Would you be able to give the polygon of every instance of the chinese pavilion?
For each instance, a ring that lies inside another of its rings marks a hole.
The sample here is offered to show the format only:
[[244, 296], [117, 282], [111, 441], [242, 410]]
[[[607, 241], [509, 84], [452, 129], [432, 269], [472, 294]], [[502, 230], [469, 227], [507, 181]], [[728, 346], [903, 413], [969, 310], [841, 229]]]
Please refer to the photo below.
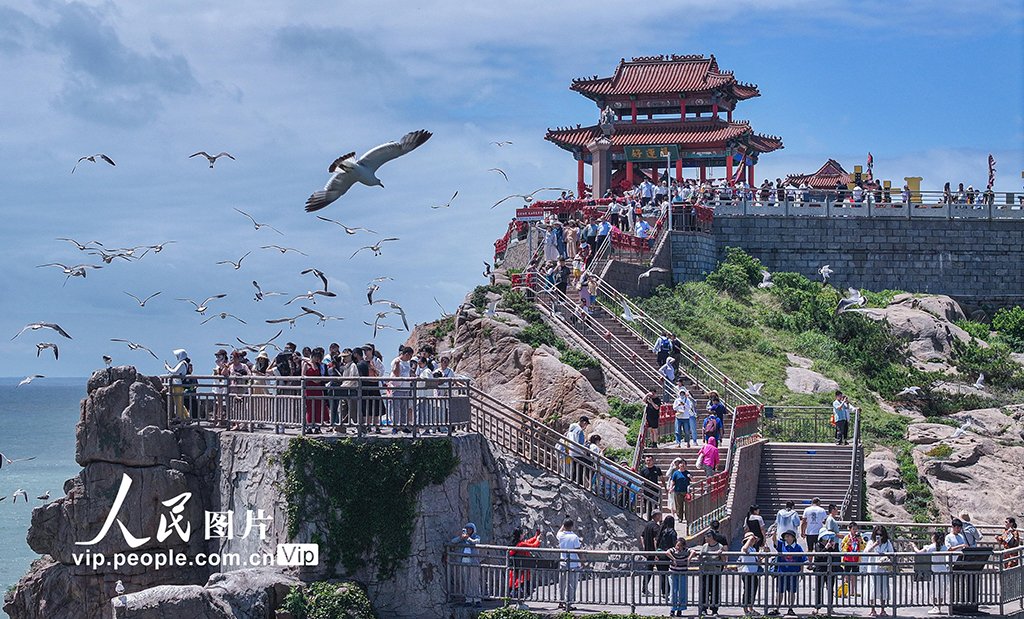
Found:
[[674, 165], [676, 180], [682, 180], [682, 168], [697, 168], [700, 180], [706, 180], [708, 167], [722, 167], [729, 183], [739, 182], [745, 175], [754, 186], [754, 167], [760, 154], [784, 148], [780, 137], [754, 133], [748, 122], [732, 119], [737, 102], [761, 95], [756, 86], [737, 81], [731, 72], [720, 70], [714, 56], [692, 55], [671, 55], [622, 59], [611, 77], [575, 79], [570, 88], [595, 102], [602, 112], [598, 125], [548, 129], [546, 139], [571, 152], [578, 163], [578, 189], [581, 196], [585, 194], [584, 174], [585, 164], [592, 164], [593, 196], [600, 197], [610, 188], [616, 191], [630, 187], [644, 177], [654, 179]]
[[805, 183], [812, 188], [834, 190], [839, 182], [844, 186], [851, 182], [851, 175], [835, 160], [830, 158], [818, 171], [812, 174], [788, 174], [785, 181], [786, 184], [800, 185]]

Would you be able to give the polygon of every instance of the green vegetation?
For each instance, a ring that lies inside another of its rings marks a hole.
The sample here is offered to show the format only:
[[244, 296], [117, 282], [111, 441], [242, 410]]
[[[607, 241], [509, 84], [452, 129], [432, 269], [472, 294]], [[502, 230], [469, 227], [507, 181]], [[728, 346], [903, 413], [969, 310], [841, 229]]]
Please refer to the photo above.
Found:
[[455, 330], [455, 321], [453, 316], [449, 316], [443, 318], [435, 323], [433, 327], [429, 332], [430, 335], [440, 340], [446, 337], [447, 335]]
[[1011, 309], [1003, 308], [997, 311], [992, 321], [992, 326], [1015, 352], [1024, 352], [1024, 307], [1017, 306]]
[[314, 582], [305, 587], [297, 586], [291, 588], [283, 603], [283, 609], [290, 612], [294, 619], [375, 619], [375, 614], [365, 592], [353, 583]]
[[346, 439], [329, 442], [299, 437], [291, 440], [282, 460], [287, 473], [284, 491], [287, 501], [288, 535], [293, 540], [303, 527], [313, 525], [318, 527], [309, 540], [320, 545], [321, 560], [333, 570], [339, 561], [348, 575], [369, 563], [375, 568], [377, 580], [385, 580], [393, 576], [400, 563], [407, 558], [410, 551], [416, 500], [421, 490], [429, 485], [442, 483], [458, 464], [450, 439], [440, 439], [401, 441], [355, 441]]
[[491, 285], [477, 286], [471, 295], [470, 302], [478, 311], [483, 311], [487, 305], [487, 293], [495, 293], [501, 295], [510, 290], [510, 286], [506, 284], [500, 284], [496, 285]]
[[[609, 397], [608, 400], [610, 415], [621, 420], [629, 427], [625, 437], [627, 444], [634, 445], [638, 437], [642, 421], [644, 409], [644, 405], [639, 403], [630, 404], [622, 401], [615, 397]], [[631, 450], [628, 457], [632, 456]]]
[[940, 459], [946, 459], [954, 452], [951, 446], [943, 444], [940, 444], [927, 451], [925, 455]]
[[970, 320], [959, 320], [954, 323], [959, 327], [963, 329], [969, 334], [974, 337], [984, 341], [988, 340], [990, 336], [990, 330], [988, 325]]
[[900, 474], [904, 481], [904, 488], [906, 492], [906, 498], [903, 506], [914, 518], [914, 522], [932, 522], [938, 517], [939, 513], [933, 502], [933, 495], [926, 481], [921, 477], [913, 459], [913, 444], [903, 440], [895, 447]]

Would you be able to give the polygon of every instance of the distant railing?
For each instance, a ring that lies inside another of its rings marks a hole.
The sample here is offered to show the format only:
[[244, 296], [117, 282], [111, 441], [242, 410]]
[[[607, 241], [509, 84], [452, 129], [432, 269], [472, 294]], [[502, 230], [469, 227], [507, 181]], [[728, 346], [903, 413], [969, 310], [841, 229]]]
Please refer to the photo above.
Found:
[[[1015, 604], [1024, 604], [1024, 568], [1021, 564], [1021, 550], [938, 553], [860, 553], [859, 572], [845, 572], [842, 557], [859, 553], [811, 552], [793, 553], [761, 552], [751, 557], [735, 551], [698, 557], [680, 572], [669, 572], [669, 557], [663, 552], [512, 547], [488, 545], [465, 546], [451, 545], [445, 550], [445, 570], [449, 601], [481, 599], [504, 600], [513, 603], [580, 605], [603, 608], [628, 607], [633, 614], [638, 606], [692, 608], [702, 617], [723, 608], [755, 608], [765, 616], [781, 608], [814, 608], [831, 617], [836, 613], [847, 615], [854, 609], [880, 608], [896, 617], [910, 609], [940, 606], [954, 614], [968, 613], [984, 607], [1003, 616], [1018, 610]], [[583, 522], [579, 524], [585, 545], [593, 534]]]
[[910, 219], [1024, 219], [1024, 193], [994, 193], [990, 202], [981, 194], [973, 198], [955, 195], [949, 196], [940, 191], [926, 191], [912, 192], [905, 201], [898, 191], [890, 191], [879, 200], [874, 192], [865, 191], [857, 201], [850, 191], [839, 192], [818, 190], [787, 192], [781, 199], [776, 190], [763, 199], [761, 190], [736, 190], [737, 197], [718, 197], [705, 202], [707, 206], [713, 208], [715, 217], [743, 215], [780, 216], [901, 218]]
[[691, 485], [688, 499], [686, 501], [686, 523], [685, 532], [687, 536], [694, 536], [709, 528], [713, 520], [722, 520], [726, 514], [730, 475], [730, 470], [725, 470]]
[[[763, 410], [762, 433], [765, 438], [784, 442], [803, 443], [827, 443], [836, 441], [836, 427], [831, 422], [832, 408], [827, 406], [765, 406]], [[855, 431], [858, 424], [854, 419], [850, 419], [850, 429]], [[856, 409], [854, 416], [859, 419], [859, 409]]]

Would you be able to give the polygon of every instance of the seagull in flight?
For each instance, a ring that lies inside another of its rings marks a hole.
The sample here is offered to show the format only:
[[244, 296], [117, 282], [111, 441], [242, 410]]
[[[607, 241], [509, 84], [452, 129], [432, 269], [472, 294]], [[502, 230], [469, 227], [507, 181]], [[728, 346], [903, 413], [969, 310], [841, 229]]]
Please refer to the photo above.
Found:
[[316, 217], [321, 220], [328, 222], [334, 223], [344, 228], [345, 232], [350, 235], [355, 235], [357, 231], [364, 231], [373, 234], [377, 234], [375, 231], [361, 227], [353, 227], [351, 228], [335, 220], [326, 218], [318, 215]]
[[99, 256], [105, 264], [111, 264], [114, 258], [120, 258], [130, 262], [132, 258], [129, 255], [118, 251], [108, 252], [101, 249], [95, 249], [86, 253], [90, 255]]
[[327, 206], [342, 196], [357, 182], [370, 186], [384, 186], [376, 176], [377, 170], [385, 163], [408, 153], [425, 143], [433, 135], [425, 129], [407, 133], [399, 142], [390, 142], [373, 148], [357, 160], [354, 152], [348, 153], [334, 161], [328, 169], [333, 175], [323, 190], [315, 192], [308, 198], [305, 207], [306, 212], [317, 211]]
[[[112, 366], [112, 359], [109, 355], [104, 355], [103, 354], [102, 359], [105, 365], [108, 369]], [[168, 371], [170, 371], [170, 368], [168, 368]], [[165, 361], [165, 366], [167, 365]]]
[[219, 295], [214, 295], [207, 298], [200, 304], [190, 299], [184, 298], [179, 298], [175, 300], [190, 302], [197, 308], [194, 310], [202, 315], [205, 315], [205, 312], [208, 307], [208, 303], [212, 300], [222, 298], [228, 295], [225, 294], [217, 294]]
[[[147, 253], [150, 249], [155, 253], [160, 253], [163, 249], [164, 246], [168, 244], [173, 244], [177, 242], [173, 240], [171, 240], [160, 244], [146, 247]], [[142, 254], [145, 255], [146, 251]]]
[[55, 358], [55, 360], [59, 360], [59, 353], [57, 344], [53, 343], [37, 343], [37, 358], [39, 357], [42, 351], [49, 348], [53, 350]]
[[568, 191], [567, 189], [561, 188], [543, 188], [536, 190], [530, 194], [516, 194], [508, 196], [496, 203], [491, 207], [492, 209], [506, 201], [513, 198], [522, 198], [527, 203], [531, 203], [536, 194], [543, 191]]
[[762, 382], [754, 383], [750, 380], [746, 381], [747, 387], [745, 390], [746, 393], [756, 396], [760, 396], [762, 390], [766, 383]]
[[13, 497], [13, 503], [17, 503], [17, 499], [20, 497], [24, 498], [25, 502], [28, 503], [28, 496], [25, 490], [19, 488], [19, 489], [14, 492]]
[[396, 303], [392, 301], [386, 300], [380, 299], [382, 300], [375, 301], [374, 304], [386, 304], [393, 309], [397, 311], [400, 315], [404, 326], [406, 331], [410, 330], [404, 310], [401, 306]]
[[236, 160], [233, 156], [226, 152], [222, 152], [214, 156], [209, 155], [205, 151], [201, 151], [189, 156], [189, 158], [193, 158], [197, 156], [202, 156], [206, 158], [209, 162], [209, 168], [212, 169], [214, 168], [214, 164], [216, 160], [222, 157], [226, 157], [232, 160]]
[[244, 258], [251, 254], [251, 250], [244, 255], [236, 262], [228, 260], [226, 261], [221, 261], [214, 263], [218, 265], [223, 264], [229, 264], [233, 266], [234, 270], [238, 270], [239, 269]]
[[484, 261], [483, 260], [484, 267], [485, 265], [485, 269], [482, 273], [484, 277], [490, 277], [492, 271], [491, 266], [488, 262]]
[[491, 318], [496, 318], [496, 309], [499, 301], [494, 301], [486, 305], [484, 312], [484, 316]]
[[379, 286], [375, 284], [370, 284], [367, 288], [367, 295], [368, 305], [372, 305], [373, 301], [372, 297], [374, 293], [379, 290]]
[[437, 209], [450, 207], [451, 204], [457, 196], [458, 195], [458, 191], [456, 191], [451, 198], [446, 204], [434, 206], [429, 207], [432, 209]]
[[98, 156], [101, 160], [108, 162], [112, 167], [117, 165], [107, 155], [103, 154], [96, 154], [89, 156], [84, 156], [78, 159], [78, 160], [73, 168], [72, 173], [73, 174], [77, 168], [77, 165], [86, 160], [95, 163]]
[[323, 283], [325, 293], [328, 288], [328, 280], [326, 274], [318, 269], [314, 268], [309, 269], [304, 270], [299, 274], [309, 274], [311, 273], [317, 277], [319, 277]]
[[258, 349], [269, 345], [279, 349], [273, 342], [275, 340], [283, 334], [283, 330], [279, 330], [277, 334], [266, 341], [262, 343], [254, 344], [247, 343], [240, 339], [236, 337], [239, 342], [245, 346], [253, 347]]
[[11, 339], [12, 341], [22, 333], [27, 330], [38, 330], [44, 328], [51, 329], [68, 339], [73, 339], [70, 335], [58, 325], [54, 323], [36, 322], [27, 325], [13, 337]]
[[300, 299], [306, 299], [310, 301], [314, 304], [316, 303], [315, 296], [318, 295], [329, 297], [336, 297], [336, 293], [325, 291], [318, 290], [314, 291], [307, 291], [307, 293], [298, 295], [283, 305], [288, 305]]
[[284, 254], [290, 251], [297, 253], [303, 256], [307, 256], [309, 255], [297, 249], [286, 247], [281, 247], [277, 245], [269, 245], [267, 246], [261, 246], [260, 249], [275, 249], [279, 251]]
[[866, 304], [866, 300], [862, 295], [860, 290], [851, 287], [848, 288], [849, 296], [840, 300], [835, 313], [838, 314], [848, 311], [855, 306], [863, 306]]
[[921, 386], [913, 386], [907, 387], [895, 394], [896, 397], [900, 397], [905, 395], [909, 395], [918, 396], [921, 389]]
[[382, 243], [390, 241], [397, 241], [401, 239], [393, 237], [389, 238], [382, 239], [375, 244], [370, 246], [364, 246], [356, 250], [350, 257], [350, 259], [354, 258], [359, 252], [365, 249], [369, 249], [373, 251], [375, 256], [381, 256], [381, 247]]
[[255, 230], [259, 230], [264, 227], [268, 228], [275, 231], [279, 234], [284, 235], [281, 231], [268, 224], [262, 223], [257, 222], [252, 216], [245, 212], [237, 208], [233, 209], [242, 214], [249, 219], [253, 223]]
[[394, 279], [390, 277], [386, 276], [383, 276], [375, 278], [369, 283], [373, 284], [374, 283], [381, 282], [386, 280], [390, 281], [394, 281]]
[[637, 285], [639, 286], [641, 280], [651, 277], [654, 273], [666, 273], [670, 271], [666, 268], [658, 267], [652, 267], [639, 275], [637, 279]]
[[29, 457], [25, 458], [11, 459], [4, 454], [0, 453], [0, 468], [5, 465], [10, 465], [17, 462], [36, 460], [36, 456]]
[[984, 380], [985, 382], [985, 376], [983, 373], [979, 373], [979, 375], [974, 384], [974, 388], [980, 390], [985, 390]]
[[373, 337], [376, 338], [377, 332], [381, 329], [393, 329], [397, 331], [398, 329], [389, 325], [381, 324], [380, 321], [388, 315], [395, 312], [382, 312], [377, 314], [374, 323], [363, 321], [365, 325], [374, 327], [374, 332]]
[[212, 315], [199, 324], [205, 324], [210, 321], [216, 318], [225, 319], [229, 317], [235, 319], [243, 324], [247, 324], [245, 321], [230, 313], [223, 312], [221, 313]]
[[159, 359], [153, 351], [144, 346], [130, 341], [125, 339], [111, 338], [110, 341], [115, 342], [121, 342], [126, 343], [129, 349], [133, 351], [138, 350], [143, 350], [150, 353], [155, 359]]
[[287, 294], [282, 292], [264, 292], [256, 280], [251, 281], [256, 289], [254, 300], [258, 302], [258, 301], [262, 301], [265, 296], [281, 296]]
[[159, 291], [150, 295], [144, 299], [140, 299], [134, 295], [131, 294], [125, 291], [125, 294], [133, 298], [139, 303], [140, 307], [144, 307], [149, 300], [158, 295], [163, 291]]
[[442, 317], [447, 316], [448, 314], [445, 309], [436, 298], [434, 295], [433, 299], [438, 306], [440, 308]]
[[16, 388], [26, 384], [30, 384], [33, 380], [38, 379], [42, 379], [46, 376], [37, 374], [32, 376], [27, 377], [20, 382], [16, 387]]
[[314, 315], [318, 318], [318, 324], [326, 325], [327, 320], [344, 320], [344, 317], [328, 316], [318, 311], [304, 306], [300, 306], [307, 314]]
[[89, 245], [95, 245], [99, 247], [103, 247], [102, 243], [95, 241], [87, 241], [84, 245], [70, 238], [57, 238], [54, 240], [65, 241], [70, 242], [77, 246], [80, 251], [84, 251], [90, 249]]
[[959, 427], [951, 434], [949, 438], [957, 438], [965, 434], [972, 425], [971, 419], [967, 419], [966, 423], [965, 423]]
[[115, 591], [116, 595], [121, 596], [125, 594], [126, 590], [124, 585], [122, 581], [118, 580], [115, 585]]
[[82, 264], [69, 267], [60, 263], [47, 263], [49, 264], [38, 265], [37, 268], [41, 268], [53, 266], [61, 268], [66, 276], [65, 285], [71, 277], [77, 276], [85, 278], [87, 273], [86, 269], [100, 269], [104, 267], [97, 265]]
[[308, 313], [304, 312], [292, 318], [269, 319], [264, 322], [272, 324], [277, 324], [285, 322], [288, 322], [291, 328], [295, 326], [295, 321], [303, 316], [308, 315]]
[[758, 284], [758, 288], [764, 289], [769, 288], [774, 286], [774, 283], [770, 280], [772, 280], [772, 274], [766, 270], [761, 269], [761, 273], [762, 277], [762, 282]]
[[622, 316], [625, 321], [630, 322], [635, 322], [636, 319], [631, 310], [628, 304], [623, 299], [622, 304], [623, 312]]
[[509, 180], [506, 173], [502, 170], [498, 168], [491, 168], [487, 170], [489, 171], [493, 171], [497, 172], [503, 176], [507, 183]]
[[827, 264], [819, 268], [818, 272], [822, 277], [823, 281], [823, 285], [828, 284], [829, 280], [831, 276], [834, 272], [830, 267], [831, 266]]
[[496, 145], [499, 147], [503, 147], [505, 145], [509, 145], [513, 144], [513, 142], [509, 140], [510, 141], [493, 141], [489, 144]]

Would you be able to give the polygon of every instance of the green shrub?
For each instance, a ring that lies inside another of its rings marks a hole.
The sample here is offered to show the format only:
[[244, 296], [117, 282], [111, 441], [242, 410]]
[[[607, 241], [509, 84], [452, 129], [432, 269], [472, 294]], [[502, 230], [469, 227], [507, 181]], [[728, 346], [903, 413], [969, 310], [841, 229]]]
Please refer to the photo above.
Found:
[[712, 273], [707, 276], [706, 281], [711, 286], [720, 291], [726, 292], [738, 298], [745, 299], [749, 298], [751, 294], [751, 285], [743, 268], [735, 264], [723, 263], [718, 266]]
[[455, 322], [454, 317], [448, 316], [438, 321], [429, 332], [430, 335], [438, 339], [442, 339], [455, 330]]
[[986, 348], [982, 348], [977, 342], [973, 341], [966, 343], [954, 338], [953, 343], [955, 355], [955, 364], [958, 370], [967, 377], [976, 378], [979, 373], [984, 373], [986, 384], [990, 385], [1016, 389], [1024, 388], [1024, 369], [1010, 358], [1011, 350], [1008, 346], [995, 343]]
[[1017, 306], [1012, 308], [1002, 308], [998, 310], [993, 318], [992, 326], [1014, 350], [1016, 352], [1024, 352], [1024, 307]]
[[946, 459], [953, 453], [953, 449], [950, 445], [940, 444], [927, 451], [925, 455], [940, 459]]
[[745, 273], [748, 285], [756, 285], [762, 281], [762, 277], [761, 272], [764, 268], [760, 260], [751, 256], [740, 248], [726, 247], [726, 258], [723, 264], [734, 265], [740, 268]]
[[470, 301], [473, 306], [479, 311], [483, 311], [487, 303], [487, 293], [494, 293], [502, 295], [511, 287], [507, 284], [500, 284], [496, 285], [491, 285], [477, 286], [472, 293]]
[[926, 481], [921, 477], [913, 459], [913, 445], [906, 441], [902, 441], [902, 445], [897, 450], [897, 460], [901, 476], [904, 482], [904, 488], [907, 494], [904, 504], [904, 508], [913, 515], [915, 522], [929, 522], [938, 516], [938, 511], [933, 504], [933, 495]]
[[866, 300], [868, 307], [884, 307], [888, 306], [896, 295], [905, 293], [906, 291], [885, 289], [877, 292], [873, 292], [865, 289], [861, 291]]
[[557, 340], [562, 345], [558, 348], [562, 353], [559, 361], [578, 370], [587, 369], [595, 369], [601, 367], [600, 362], [587, 354], [577, 350], [568, 348], [563, 340]]
[[990, 330], [988, 325], [970, 320], [959, 320], [954, 323], [964, 330], [970, 335], [981, 340], [987, 341], [990, 335]]
[[352, 583], [313, 582], [304, 589], [300, 586], [292, 587], [283, 603], [283, 609], [289, 611], [295, 619], [374, 619], [376, 616], [364, 591]]
[[534, 348], [544, 344], [555, 347], [560, 340], [556, 337], [553, 331], [549, 325], [543, 322], [531, 324], [522, 329], [516, 336], [521, 342], [528, 344]]

